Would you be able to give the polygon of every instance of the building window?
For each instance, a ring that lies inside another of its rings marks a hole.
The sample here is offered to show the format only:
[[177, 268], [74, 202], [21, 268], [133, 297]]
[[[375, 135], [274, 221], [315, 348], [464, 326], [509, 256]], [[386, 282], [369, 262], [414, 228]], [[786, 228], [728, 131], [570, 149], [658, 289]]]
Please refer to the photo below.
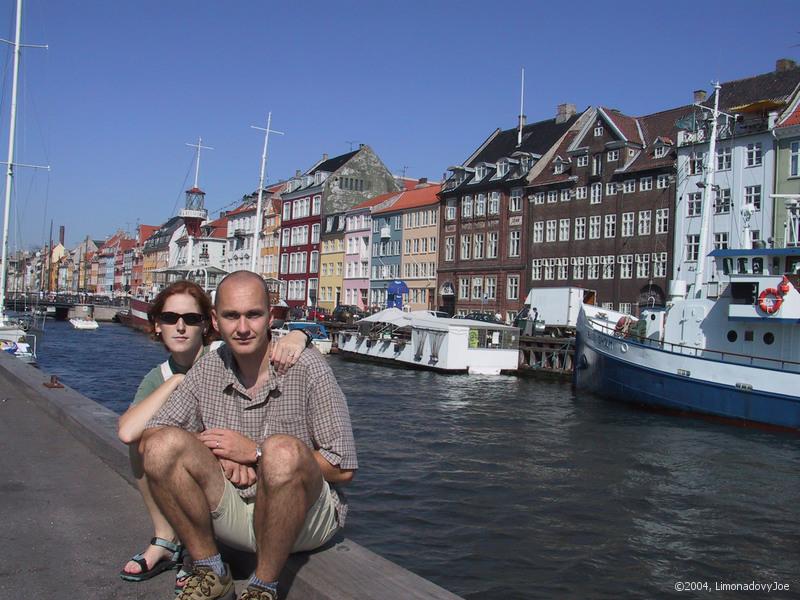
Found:
[[538, 192], [534, 194], [534, 203], [537, 204], [544, 204], [545, 200], [545, 193], [543, 192]]
[[654, 152], [654, 158], [662, 158], [666, 156], [668, 152], [668, 147], [663, 145], [660, 145], [655, 147]]
[[615, 269], [614, 256], [607, 256], [603, 257], [602, 274], [602, 279], [614, 279], [614, 273]]
[[451, 221], [456, 219], [456, 199], [448, 199], [446, 202], [445, 216], [445, 220]]
[[489, 232], [487, 235], [487, 258], [497, 258], [498, 254], [498, 232]]
[[587, 257], [588, 262], [587, 265], [587, 279], [599, 279], [599, 256], [593, 256], [591, 257]]
[[619, 256], [620, 270], [620, 279], [631, 279], [633, 271], [632, 267], [633, 261], [633, 255], [623, 255]]
[[475, 178], [474, 182], [476, 183], [482, 180], [486, 177], [487, 173], [487, 167], [484, 165], [480, 165], [475, 168]]
[[701, 175], [704, 169], [703, 166], [705, 158], [705, 153], [694, 153], [689, 159], [688, 166], [690, 175]]
[[599, 137], [603, 135], [604, 129], [601, 123], [598, 122], [594, 129], [594, 137]]
[[634, 212], [627, 212], [622, 214], [622, 224], [621, 237], [630, 237], [634, 235]]
[[554, 174], [562, 174], [564, 170], [564, 163], [559, 160], [559, 161], [555, 162], [554, 165]]
[[636, 254], [636, 278], [649, 278], [649, 254]]
[[474, 234], [474, 259], [483, 259], [484, 253], [484, 234]]
[[[488, 210], [489, 214], [499, 214], [500, 200], [500, 192], [494, 191], [489, 194], [489, 201]], [[522, 189], [519, 190], [519, 202], [520, 208], [516, 210], [521, 210]]]
[[592, 157], [592, 175], [597, 176], [602, 175], [603, 169], [602, 154], [597, 154]]
[[588, 166], [588, 155], [585, 154], [578, 157], [577, 158], [577, 166], [580, 167], [584, 167]]
[[762, 165], [762, 152], [761, 143], [752, 143], [747, 145], [746, 152], [746, 166], [749, 167], [759, 166]]
[[544, 240], [544, 221], [538, 221], [533, 223], [533, 243], [542, 243]]
[[714, 233], [714, 250], [723, 250], [728, 249], [728, 242], [729, 236], [728, 232]]
[[556, 203], [558, 199], [558, 192], [555, 190], [551, 190], [547, 192], [547, 203]]
[[564, 219], [559, 219], [559, 241], [569, 241], [570, 233], [570, 218]]
[[455, 241], [454, 237], [450, 236], [445, 238], [445, 261], [453, 261], [455, 252]]
[[584, 279], [585, 275], [585, 270], [584, 257], [575, 257], [573, 265], [573, 279], [578, 280]]
[[715, 214], [729, 214], [731, 206], [731, 193], [730, 188], [718, 188], [715, 193], [714, 206], [714, 210]]
[[616, 234], [616, 214], [605, 214], [604, 237], [607, 238], [614, 238]]
[[507, 279], [507, 299], [512, 300], [517, 300], [519, 296], [519, 275], [510, 275]]
[[656, 185], [657, 189], [665, 189], [669, 187], [669, 176], [667, 175], [660, 175], [657, 177], [657, 181]]
[[483, 300], [483, 281], [482, 277], [472, 277], [472, 300]]
[[640, 191], [649, 191], [653, 189], [653, 184], [652, 177], [644, 177], [640, 179]]
[[644, 210], [643, 211], [639, 211], [638, 234], [643, 236], [650, 235], [651, 229], [651, 210]]
[[761, 185], [756, 185], [752, 186], [745, 186], [745, 204], [752, 204], [756, 210], [761, 210]]
[[702, 192], [694, 192], [687, 194], [687, 217], [700, 216], [702, 213]]
[[[517, 188], [512, 190], [509, 198], [509, 212], [518, 212], [522, 210], [522, 205], [523, 189]], [[495, 210], [495, 214], [499, 211]]]
[[586, 217], [576, 217], [575, 219], [574, 240], [581, 240], [585, 239], [586, 231]]
[[532, 280], [540, 280], [542, 277], [542, 270], [541, 259], [533, 259], [532, 264], [532, 277], [531, 275]]
[[716, 168], [718, 171], [725, 170], [730, 170], [732, 165], [732, 148], [718, 148], [716, 151], [716, 161], [717, 159]]
[[597, 183], [592, 184], [591, 189], [590, 204], [597, 204], [601, 203], [602, 199], [602, 183]]
[[685, 252], [686, 260], [690, 262], [696, 262], [698, 258], [699, 246], [699, 234], [690, 234], [686, 236], [686, 247]]
[[667, 254], [665, 251], [660, 253], [653, 253], [653, 277], [666, 277]]
[[606, 196], [615, 195], [617, 192], [617, 184], [613, 182], [608, 182], [610, 183], [606, 183], [606, 188], [605, 192]]
[[611, 150], [607, 152], [607, 162], [619, 161], [619, 150]]
[[496, 299], [496, 276], [490, 276], [485, 278], [485, 295], [488, 300], [492, 300]]
[[459, 299], [465, 300], [469, 299], [469, 278], [459, 278]]
[[486, 209], [486, 198], [485, 194], [477, 194], [475, 202], [475, 216], [484, 216]]
[[461, 259], [464, 260], [470, 259], [471, 251], [471, 234], [465, 234], [461, 236]]
[[576, 188], [576, 199], [586, 199], [587, 197], [587, 189], [585, 186], [581, 186]]
[[320, 224], [313, 224], [311, 230], [311, 243], [314, 244], [319, 243], [320, 239]]
[[800, 142], [795, 141], [790, 143], [789, 166], [789, 173], [790, 177], [796, 177], [800, 176]]
[[656, 234], [665, 234], [668, 232], [669, 224], [669, 208], [663, 208], [661, 209], [656, 209]]
[[316, 194], [313, 198], [312, 211], [312, 215], [316, 215], [320, 214], [321, 206], [321, 196]]
[[513, 230], [509, 232], [509, 257], [520, 257], [520, 246], [521, 234], [520, 230]]
[[288, 228], [284, 228], [282, 231], [282, 237], [281, 246], [284, 247], [289, 246], [290, 238], [290, 234], [291, 230]]
[[560, 201], [564, 202], [570, 200], [570, 190], [568, 189], [562, 189], [560, 192]]
[[636, 189], [636, 181], [632, 179], [630, 180], [626, 180], [623, 184], [623, 193], [626, 194], [630, 193], [634, 193]]
[[472, 216], [472, 200], [471, 196], [465, 196], [462, 198], [461, 215], [462, 218], [467, 218]]
[[595, 216], [590, 216], [589, 221], [589, 239], [600, 239], [601, 220], [601, 216], [597, 215]]
[[284, 274], [288, 272], [288, 255], [286, 254], [282, 254], [280, 258], [280, 272]]
[[555, 219], [546, 221], [546, 242], [552, 242], [556, 241], [557, 221]]
[[309, 272], [314, 273], [318, 272], [319, 264], [319, 251], [312, 251], [310, 254], [310, 261]]
[[566, 280], [568, 277], [568, 259], [563, 257], [558, 259], [557, 268], [557, 278], [560, 280]]
[[291, 203], [287, 201], [283, 205], [282, 219], [285, 221], [285, 220], [289, 220], [291, 217]]

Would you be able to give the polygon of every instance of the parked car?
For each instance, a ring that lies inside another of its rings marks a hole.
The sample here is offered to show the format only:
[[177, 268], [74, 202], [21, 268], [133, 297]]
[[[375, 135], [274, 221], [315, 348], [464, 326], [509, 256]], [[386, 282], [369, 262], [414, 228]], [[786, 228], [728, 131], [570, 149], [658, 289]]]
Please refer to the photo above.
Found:
[[462, 317], [456, 317], [460, 318], [502, 325], [505, 324], [503, 321], [488, 313], [474, 312], [466, 314]]
[[332, 314], [331, 320], [338, 322], [349, 323], [349, 324], [366, 316], [366, 313], [356, 306], [350, 305], [337, 305]]
[[330, 313], [327, 309], [318, 307], [316, 308], [309, 308], [307, 315], [307, 320], [312, 321], [326, 321], [331, 319]]

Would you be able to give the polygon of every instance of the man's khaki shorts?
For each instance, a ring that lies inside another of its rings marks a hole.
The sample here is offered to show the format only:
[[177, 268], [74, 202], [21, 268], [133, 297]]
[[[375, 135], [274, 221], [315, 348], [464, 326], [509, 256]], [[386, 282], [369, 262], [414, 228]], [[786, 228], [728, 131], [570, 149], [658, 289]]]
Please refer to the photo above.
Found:
[[[255, 504], [255, 498], [245, 499], [241, 498], [233, 484], [226, 479], [223, 495], [217, 508], [211, 513], [215, 537], [233, 548], [252, 552], [256, 552], [256, 541], [253, 523]], [[319, 496], [307, 513], [303, 526], [293, 547], [292, 552], [306, 551], [321, 547], [339, 530], [336, 513], [329, 484], [323, 480], [322, 489]]]

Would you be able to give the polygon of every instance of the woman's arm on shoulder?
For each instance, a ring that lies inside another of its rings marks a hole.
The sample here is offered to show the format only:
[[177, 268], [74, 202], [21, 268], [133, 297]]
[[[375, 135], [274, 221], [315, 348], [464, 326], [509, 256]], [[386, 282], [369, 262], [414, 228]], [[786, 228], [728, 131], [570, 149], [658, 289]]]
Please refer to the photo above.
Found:
[[164, 404], [172, 393], [185, 378], [184, 374], [174, 374], [145, 398], [139, 402], [129, 407], [127, 411], [118, 420], [118, 437], [124, 443], [129, 444], [139, 441], [148, 421]]

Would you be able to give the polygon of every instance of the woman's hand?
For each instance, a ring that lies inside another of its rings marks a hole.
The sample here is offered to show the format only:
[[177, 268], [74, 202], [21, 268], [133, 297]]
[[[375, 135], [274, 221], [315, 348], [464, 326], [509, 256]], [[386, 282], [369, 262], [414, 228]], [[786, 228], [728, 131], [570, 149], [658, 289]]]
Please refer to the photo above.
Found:
[[271, 344], [271, 352], [270, 359], [279, 374], [282, 375], [286, 373], [290, 367], [296, 363], [306, 346], [307, 336], [302, 332], [298, 330], [293, 330], [277, 340], [273, 340]]
[[237, 432], [226, 429], [212, 429], [201, 432], [198, 436], [201, 442], [212, 451], [213, 454], [219, 459], [227, 459], [243, 465], [255, 464], [256, 460], [256, 443], [248, 438]]

